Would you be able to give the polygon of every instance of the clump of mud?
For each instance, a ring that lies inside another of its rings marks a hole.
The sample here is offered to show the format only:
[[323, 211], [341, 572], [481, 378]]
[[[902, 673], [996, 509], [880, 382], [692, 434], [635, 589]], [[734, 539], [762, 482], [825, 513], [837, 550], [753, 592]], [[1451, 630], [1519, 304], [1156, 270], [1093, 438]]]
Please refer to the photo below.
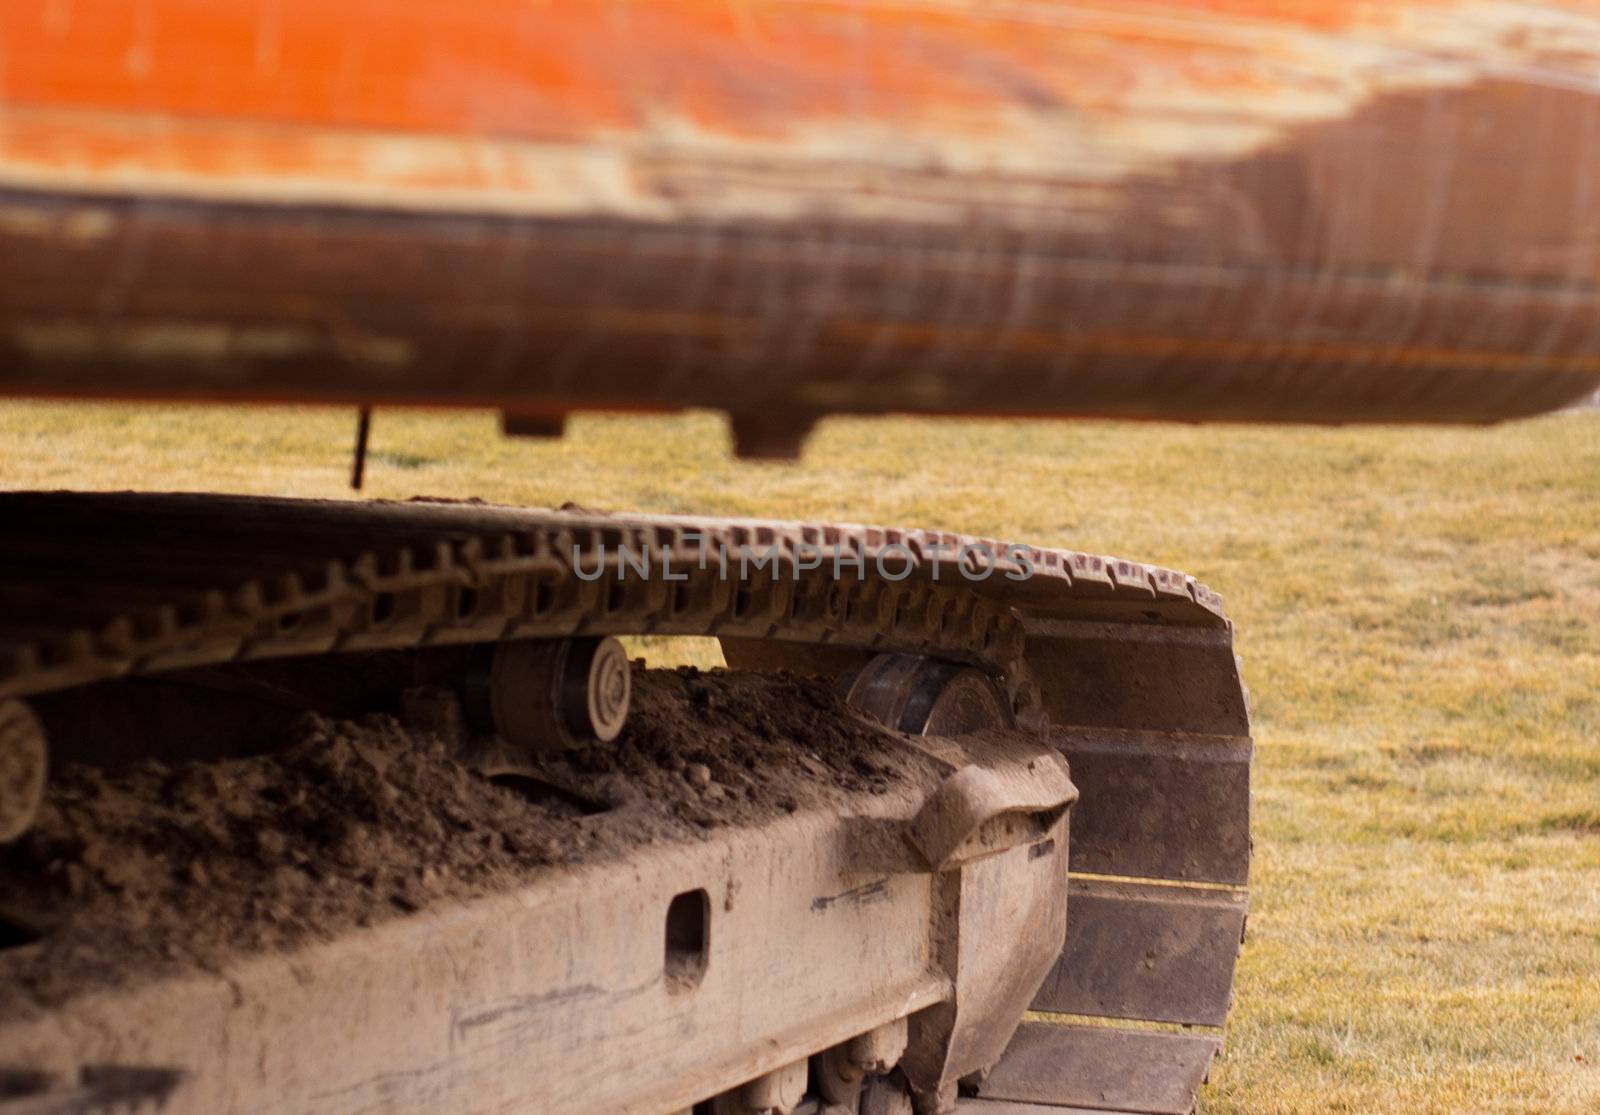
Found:
[[450, 759], [437, 739], [415, 737], [387, 714], [340, 721], [309, 713], [295, 721], [281, 747], [266, 755], [217, 762], [169, 764], [148, 760], [114, 770], [72, 765], [55, 773], [46, 806], [32, 833], [0, 852], [0, 919], [41, 935], [35, 945], [0, 952], [0, 1011], [50, 1005], [94, 985], [185, 967], [218, 968], [242, 952], [285, 948], [450, 900], [480, 896], [524, 883], [544, 867], [621, 854], [641, 842], [700, 838], [719, 825], [747, 823], [928, 777], [927, 762], [849, 712], [825, 684], [803, 678], [684, 670], [635, 672], [634, 712], [620, 740], [544, 758], [534, 778], [488, 779]]
[[597, 744], [546, 758], [540, 772], [560, 784], [605, 785], [618, 805], [642, 796], [668, 802], [671, 817], [702, 827], [759, 820], [778, 811], [792, 812], [802, 804], [826, 799], [827, 791], [885, 792], [911, 757], [887, 733], [852, 714], [828, 685], [813, 679], [719, 671], [704, 673], [687, 666], [674, 671], [635, 671], [634, 703], [626, 732], [615, 745]]

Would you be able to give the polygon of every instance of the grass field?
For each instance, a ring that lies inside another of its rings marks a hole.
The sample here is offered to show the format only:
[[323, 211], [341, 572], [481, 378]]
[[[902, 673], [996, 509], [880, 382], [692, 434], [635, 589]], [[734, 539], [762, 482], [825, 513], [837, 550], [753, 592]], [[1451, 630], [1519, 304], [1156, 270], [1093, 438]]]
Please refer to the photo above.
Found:
[[[561, 443], [504, 441], [489, 415], [377, 414], [368, 494], [473, 496], [514, 503], [845, 519], [947, 527], [1044, 544], [1114, 552], [1189, 570], [1223, 593], [1236, 620], [1257, 717], [1256, 842], [1252, 914], [1228, 1048], [1205, 1099], [1205, 1112], [1600, 1112], [1600, 410], [1489, 430], [1286, 431], [984, 422], [838, 421], [823, 425], [799, 465], [742, 465], [729, 459], [724, 426], [708, 415], [666, 419], [579, 418]], [[353, 415], [321, 410], [229, 411], [10, 404], [0, 408], [0, 486], [213, 489], [343, 497]]]

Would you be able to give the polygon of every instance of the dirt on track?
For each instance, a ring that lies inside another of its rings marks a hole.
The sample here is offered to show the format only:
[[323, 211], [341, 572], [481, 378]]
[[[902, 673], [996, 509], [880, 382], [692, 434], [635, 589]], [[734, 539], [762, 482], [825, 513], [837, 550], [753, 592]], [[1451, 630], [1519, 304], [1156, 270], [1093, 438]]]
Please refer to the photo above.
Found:
[[184, 968], [219, 969], [243, 952], [286, 948], [448, 901], [494, 893], [526, 881], [543, 868], [620, 854], [641, 843], [697, 838], [717, 826], [746, 823], [934, 777], [930, 761], [855, 715], [821, 682], [782, 675], [636, 669], [633, 712], [620, 740], [544, 758], [537, 779], [489, 780], [448, 757], [438, 739], [413, 736], [390, 714], [341, 721], [309, 713], [297, 718], [279, 750], [250, 758], [170, 764], [148, 759], [114, 770], [75, 764], [55, 773], [46, 805], [32, 833], [0, 852], [0, 920], [17, 936], [39, 933], [33, 944], [0, 951], [0, 1011], [40, 1010], [92, 987]]

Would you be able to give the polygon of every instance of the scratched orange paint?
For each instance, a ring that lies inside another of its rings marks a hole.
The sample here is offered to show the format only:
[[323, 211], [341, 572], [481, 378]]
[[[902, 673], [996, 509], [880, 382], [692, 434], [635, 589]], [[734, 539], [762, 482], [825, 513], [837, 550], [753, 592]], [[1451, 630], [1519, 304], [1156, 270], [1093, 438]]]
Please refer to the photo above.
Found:
[[[1251, 88], [1264, 84], [1247, 51], [1221, 34], [1245, 20], [1266, 28], [1382, 27], [1427, 4], [1340, 0], [1213, 0], [1124, 5], [853, 4], [840, 2], [537, 2], [533, 0], [460, 0], [398, 3], [391, 0], [127, 0], [121, 3], [0, 3], [5, 65], [0, 68], [0, 98], [6, 103], [182, 117], [221, 117], [336, 127], [571, 140], [609, 129], [633, 130], [664, 113], [733, 135], [778, 135], [800, 120], [862, 117], [908, 122], [930, 113], [956, 125], [966, 117], [976, 126], [1010, 104], [1052, 101], [1082, 107], [1111, 104], [1144, 81], [1177, 79], [1201, 88]], [[1153, 36], [1151, 14], [1169, 17]]]

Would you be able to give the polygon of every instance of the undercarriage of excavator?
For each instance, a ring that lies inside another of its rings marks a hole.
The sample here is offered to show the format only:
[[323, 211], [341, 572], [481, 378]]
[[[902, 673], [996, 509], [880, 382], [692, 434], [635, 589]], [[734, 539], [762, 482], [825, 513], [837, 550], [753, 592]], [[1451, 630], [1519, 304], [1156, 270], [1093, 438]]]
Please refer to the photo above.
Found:
[[[1246, 910], [1251, 746], [1244, 693], [1221, 600], [1191, 578], [1140, 563], [954, 535], [852, 526], [507, 509], [477, 504], [320, 502], [203, 495], [5, 493], [0, 507], [0, 684], [0, 1115], [141, 1110], [180, 1112], [434, 1112], [1048, 1115], [1071, 1111], [1189, 1113], [1221, 1040]], [[645, 669], [618, 640], [632, 635], [717, 638], [728, 669]]]

